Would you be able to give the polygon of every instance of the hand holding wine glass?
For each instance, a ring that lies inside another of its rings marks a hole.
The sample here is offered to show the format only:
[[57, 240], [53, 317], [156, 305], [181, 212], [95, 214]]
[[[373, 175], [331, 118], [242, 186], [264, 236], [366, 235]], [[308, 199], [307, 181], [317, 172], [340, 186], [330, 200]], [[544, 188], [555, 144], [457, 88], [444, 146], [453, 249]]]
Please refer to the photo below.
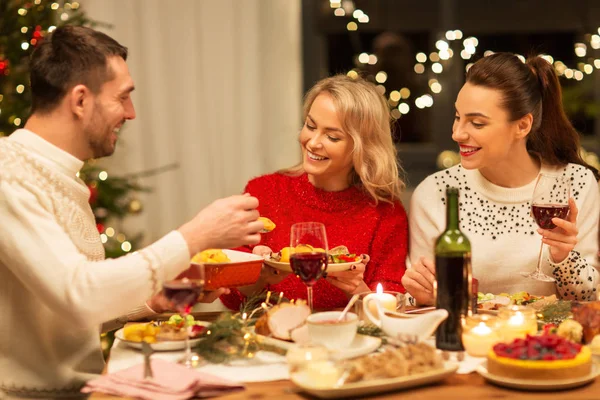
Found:
[[[292, 225], [290, 239], [290, 247], [295, 248], [297, 253], [292, 254], [290, 260], [291, 270], [307, 285], [307, 294], [308, 304], [311, 310], [313, 310], [313, 298], [312, 287], [323, 275], [327, 269], [328, 261], [328, 245], [325, 227], [322, 223], [312, 222], [303, 222]], [[299, 248], [304, 248], [304, 250], [299, 252]]]
[[577, 223], [578, 209], [573, 198], [570, 198], [568, 215], [566, 219], [558, 218], [553, 218], [552, 222], [557, 227], [551, 230], [538, 229], [538, 233], [542, 235], [544, 244], [548, 245], [552, 262], [558, 263], [562, 262], [570, 253], [578, 242], [577, 236], [578, 232]]
[[[571, 207], [570, 194], [570, 182], [566, 177], [557, 175], [552, 175], [541, 173], [538, 178], [534, 191], [531, 203], [531, 212], [533, 217], [540, 228], [539, 233], [543, 235], [538, 260], [537, 267], [534, 272], [521, 272], [521, 275], [537, 280], [548, 282], [555, 282], [554, 278], [549, 276], [542, 272], [542, 260], [544, 242], [550, 244], [554, 247], [557, 247], [565, 237], [571, 237], [573, 232], [573, 222], [565, 220], [569, 213]], [[562, 230], [567, 233], [566, 235], [562, 232], [554, 231], [560, 225]], [[575, 229], [575, 243], [576, 241], [576, 227]], [[559, 245], [564, 248], [564, 243]], [[547, 242], [552, 239], [552, 243]]]

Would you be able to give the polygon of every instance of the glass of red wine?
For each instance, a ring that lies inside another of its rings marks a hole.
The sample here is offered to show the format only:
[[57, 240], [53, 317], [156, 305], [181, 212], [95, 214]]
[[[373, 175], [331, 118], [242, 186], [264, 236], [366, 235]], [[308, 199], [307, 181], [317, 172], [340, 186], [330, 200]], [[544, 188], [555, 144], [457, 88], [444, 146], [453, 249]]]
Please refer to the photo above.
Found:
[[[559, 218], [564, 219], [568, 216], [569, 210], [570, 186], [569, 179], [564, 176], [552, 175], [541, 173], [538, 178], [534, 191], [531, 204], [531, 213], [537, 224], [541, 229], [550, 230], [557, 227], [552, 221], [553, 218]], [[542, 272], [543, 254], [544, 243], [542, 241], [539, 253], [537, 267], [534, 272], [521, 272], [522, 276], [528, 277], [536, 280], [548, 282], [555, 282], [554, 278]]]
[[205, 281], [205, 275], [204, 264], [191, 263], [189, 269], [184, 272], [174, 279], [163, 283], [163, 294], [169, 300], [171, 308], [181, 314], [184, 320], [185, 338], [185, 354], [178, 362], [189, 368], [195, 367], [201, 358], [198, 354], [192, 352], [190, 347], [189, 340], [190, 328], [188, 318], [193, 306], [198, 300], [202, 293]]
[[290, 247], [295, 248], [297, 251], [290, 256], [290, 263], [292, 271], [304, 282], [307, 287], [307, 298], [310, 309], [313, 310], [313, 296], [312, 287], [323, 275], [327, 269], [328, 261], [328, 246], [326, 232], [324, 224], [315, 222], [304, 222], [295, 224], [291, 226]]

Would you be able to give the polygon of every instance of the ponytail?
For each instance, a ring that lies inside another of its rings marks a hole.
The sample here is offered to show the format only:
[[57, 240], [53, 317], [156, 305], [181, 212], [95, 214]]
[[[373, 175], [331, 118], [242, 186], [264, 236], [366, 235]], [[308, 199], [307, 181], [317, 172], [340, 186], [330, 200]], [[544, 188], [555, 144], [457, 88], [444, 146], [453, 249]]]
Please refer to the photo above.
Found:
[[547, 164], [558, 165], [572, 163], [584, 166], [592, 171], [598, 181], [600, 177], [597, 170], [582, 159], [580, 152], [580, 136], [567, 117], [562, 104], [562, 93], [559, 80], [552, 65], [541, 57], [535, 56], [527, 60], [527, 64], [538, 79], [541, 93], [541, 113], [537, 129], [532, 129], [526, 145], [529, 151], [538, 153]]
[[580, 148], [580, 138], [578, 133], [567, 118], [562, 105], [562, 95], [560, 83], [552, 65], [539, 56], [530, 57], [525, 64], [516, 55], [509, 53], [496, 53], [479, 60], [467, 71], [466, 81], [474, 85], [478, 85], [498, 90], [502, 93], [503, 100], [501, 106], [506, 109], [512, 121], [516, 121], [531, 112], [533, 118], [533, 124], [526, 143], [528, 151], [537, 153], [543, 161], [551, 165], [564, 165], [570, 163], [579, 164], [591, 170], [597, 179], [600, 179], [598, 171], [583, 160], [579, 152]]

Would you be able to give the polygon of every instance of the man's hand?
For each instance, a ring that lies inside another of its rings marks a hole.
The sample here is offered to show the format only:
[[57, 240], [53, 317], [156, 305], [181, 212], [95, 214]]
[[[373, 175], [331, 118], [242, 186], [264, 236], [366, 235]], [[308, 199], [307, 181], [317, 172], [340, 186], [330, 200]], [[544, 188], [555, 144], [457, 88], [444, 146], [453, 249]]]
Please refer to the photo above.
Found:
[[257, 210], [259, 200], [249, 195], [237, 195], [217, 200], [202, 210], [190, 221], [178, 229], [188, 244], [191, 257], [200, 251], [211, 248], [233, 248], [243, 245], [260, 243], [260, 231], [264, 228], [264, 224], [258, 220], [259, 214]]
[[[177, 312], [169, 300], [165, 296], [163, 292], [161, 291], [148, 300], [146, 303], [154, 312], [158, 314], [168, 312]], [[230, 293], [230, 289], [226, 288], [220, 288], [214, 291], [209, 291], [203, 292], [200, 296], [197, 301], [200, 303], [212, 303], [222, 295]]]

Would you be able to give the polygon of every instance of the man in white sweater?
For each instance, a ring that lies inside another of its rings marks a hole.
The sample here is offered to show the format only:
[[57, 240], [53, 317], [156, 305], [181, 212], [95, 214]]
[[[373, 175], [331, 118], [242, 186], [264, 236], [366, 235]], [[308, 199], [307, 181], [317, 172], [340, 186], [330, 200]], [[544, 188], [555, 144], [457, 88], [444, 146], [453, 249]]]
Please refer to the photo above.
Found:
[[263, 224], [258, 220], [257, 199], [249, 196], [236, 196], [215, 201], [190, 221], [142, 250], [118, 259], [105, 260], [104, 251], [88, 201], [89, 191], [77, 175], [85, 160], [110, 155], [114, 152], [118, 131], [126, 121], [136, 117], [130, 94], [135, 89], [126, 64], [127, 49], [106, 35], [88, 28], [65, 26], [57, 29], [36, 48], [31, 60], [32, 114], [24, 128], [0, 140], [0, 304], [0, 396], [50, 398], [81, 396], [79, 390], [83, 383], [102, 371], [104, 364], [100, 346], [99, 325], [120, 316], [144, 315], [150, 311], [144, 302], [160, 291], [162, 282], [173, 278], [188, 268], [191, 255], [208, 248], [226, 248], [258, 243]]

